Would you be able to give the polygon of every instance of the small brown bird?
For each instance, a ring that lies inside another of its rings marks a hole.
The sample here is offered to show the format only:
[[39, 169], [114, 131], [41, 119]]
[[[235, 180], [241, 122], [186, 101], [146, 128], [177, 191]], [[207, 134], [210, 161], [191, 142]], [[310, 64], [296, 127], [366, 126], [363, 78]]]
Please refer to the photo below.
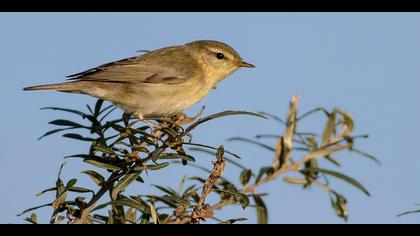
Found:
[[130, 113], [134, 114], [141, 119], [145, 118], [166, 117], [181, 113], [205, 97], [215, 86], [219, 82], [241, 67], [254, 67], [254, 65], [245, 62], [233, 48], [221, 42], [209, 40], [202, 40], [185, 44], [162, 48], [141, 55], [105, 64], [86, 71], [68, 76], [70, 82], [37, 86], [24, 88], [25, 91], [40, 90], [55, 90], [64, 92], [84, 94], [110, 101]]

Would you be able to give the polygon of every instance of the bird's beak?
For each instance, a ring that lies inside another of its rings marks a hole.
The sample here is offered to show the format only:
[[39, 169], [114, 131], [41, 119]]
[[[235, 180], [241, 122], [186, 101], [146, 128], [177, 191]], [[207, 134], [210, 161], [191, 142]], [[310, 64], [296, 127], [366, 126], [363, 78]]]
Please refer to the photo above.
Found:
[[248, 63], [244, 61], [241, 61], [239, 65], [241, 67], [251, 68], [255, 68], [255, 65]]

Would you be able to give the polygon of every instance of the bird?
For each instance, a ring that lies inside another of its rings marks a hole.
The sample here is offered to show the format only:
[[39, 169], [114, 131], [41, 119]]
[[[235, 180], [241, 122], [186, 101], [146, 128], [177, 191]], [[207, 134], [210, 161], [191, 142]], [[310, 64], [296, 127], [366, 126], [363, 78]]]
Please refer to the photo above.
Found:
[[255, 66], [242, 59], [238, 52], [230, 46], [222, 42], [213, 40], [199, 40], [184, 44], [166, 47], [146, 52], [140, 55], [104, 64], [88, 70], [67, 76], [67, 82], [35, 86], [23, 88], [24, 91], [51, 90], [62, 92], [88, 95], [111, 102], [122, 109], [127, 113], [135, 115], [140, 120], [148, 118], [162, 118], [180, 114], [207, 96], [216, 85], [241, 67], [254, 68]]

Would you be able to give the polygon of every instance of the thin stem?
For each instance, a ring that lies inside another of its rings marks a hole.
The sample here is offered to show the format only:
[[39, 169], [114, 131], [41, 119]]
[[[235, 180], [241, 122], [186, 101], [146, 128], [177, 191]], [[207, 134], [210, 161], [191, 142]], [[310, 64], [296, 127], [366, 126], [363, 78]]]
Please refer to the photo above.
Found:
[[71, 224], [83, 224], [88, 221], [87, 220], [90, 215], [91, 211], [95, 206], [96, 203], [103, 197], [105, 193], [109, 191], [109, 190], [114, 184], [124, 173], [118, 174], [115, 172], [110, 175], [110, 176], [100, 189], [99, 189], [97, 193], [94, 194], [88, 204], [82, 208], [79, 217], [74, 220]]
[[202, 219], [210, 218], [214, 216], [211, 210], [210, 211], [204, 207], [204, 204], [206, 199], [208, 195], [212, 192], [213, 188], [217, 181], [222, 175], [227, 162], [222, 158], [214, 162], [214, 166], [213, 170], [203, 186], [203, 190], [201, 194], [198, 202], [191, 216], [191, 223], [195, 224], [199, 224]]

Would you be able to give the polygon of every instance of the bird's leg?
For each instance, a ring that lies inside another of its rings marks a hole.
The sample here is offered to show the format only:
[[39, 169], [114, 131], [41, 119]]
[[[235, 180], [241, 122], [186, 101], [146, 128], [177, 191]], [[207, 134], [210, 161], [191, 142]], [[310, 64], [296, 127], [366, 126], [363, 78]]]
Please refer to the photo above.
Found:
[[181, 126], [187, 124], [194, 122], [195, 120], [203, 114], [205, 107], [206, 106], [203, 106], [196, 115], [192, 117], [188, 117], [186, 114], [182, 113], [176, 115], [176, 123]]

